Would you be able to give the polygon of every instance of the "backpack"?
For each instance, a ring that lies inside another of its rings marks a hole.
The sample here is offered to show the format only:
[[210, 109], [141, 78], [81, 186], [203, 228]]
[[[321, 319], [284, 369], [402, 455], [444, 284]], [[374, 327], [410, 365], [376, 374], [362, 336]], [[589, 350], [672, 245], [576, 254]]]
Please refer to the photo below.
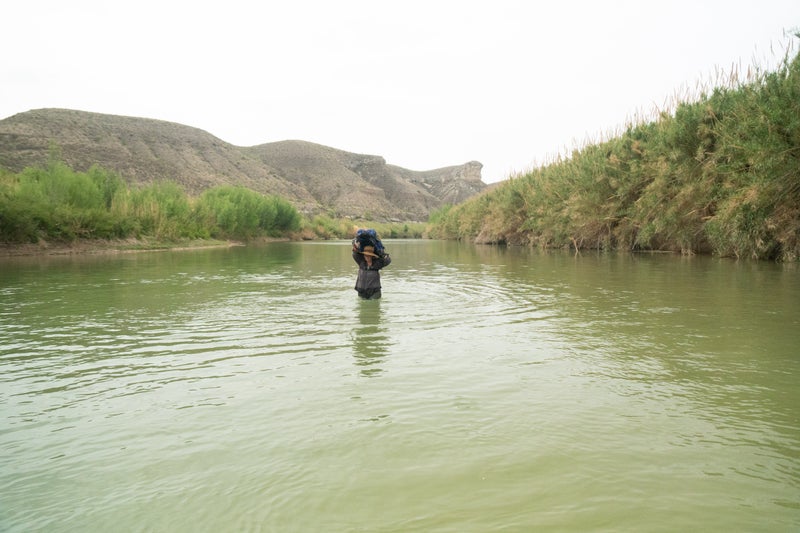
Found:
[[380, 256], [384, 253], [384, 247], [381, 241], [378, 237], [377, 232], [373, 229], [358, 229], [356, 233], [355, 241], [358, 245], [358, 249], [363, 252], [365, 246], [369, 245], [373, 246], [376, 254]]

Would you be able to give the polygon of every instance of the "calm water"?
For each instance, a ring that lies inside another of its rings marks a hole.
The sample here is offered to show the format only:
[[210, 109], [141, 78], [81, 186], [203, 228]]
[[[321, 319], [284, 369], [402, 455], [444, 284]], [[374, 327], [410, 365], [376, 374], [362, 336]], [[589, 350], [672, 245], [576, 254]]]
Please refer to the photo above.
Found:
[[360, 302], [353, 288], [355, 271], [347, 243], [277, 243], [260, 247], [79, 257], [5, 259], [0, 266], [0, 530], [8, 532], [59, 531], [487, 532], [492, 531], [798, 531], [800, 520], [800, 270], [795, 266], [661, 255], [573, 255], [423, 241], [386, 242], [395, 262], [383, 272], [384, 299]]

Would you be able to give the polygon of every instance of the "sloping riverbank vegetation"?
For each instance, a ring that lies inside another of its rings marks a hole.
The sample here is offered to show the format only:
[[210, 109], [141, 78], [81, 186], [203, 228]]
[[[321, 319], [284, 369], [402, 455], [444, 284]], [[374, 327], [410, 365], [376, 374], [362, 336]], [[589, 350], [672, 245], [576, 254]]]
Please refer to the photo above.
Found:
[[800, 54], [792, 59], [789, 54], [773, 72], [757, 72], [740, 84], [733, 73], [727, 87], [718, 87], [694, 101], [676, 104], [674, 114], [662, 113], [655, 121], [632, 125], [614, 138], [574, 150], [570, 156], [512, 178], [488, 192], [453, 207], [447, 207], [430, 216], [432, 237], [548, 247], [572, 247], [579, 249], [664, 250], [789, 261], [800, 260]]
[[55, 154], [46, 168], [28, 168], [18, 174], [0, 171], [0, 241], [6, 250], [24, 253], [58, 250], [78, 251], [115, 249], [134, 250], [171, 248], [178, 246], [224, 245], [228, 241], [250, 241], [267, 238], [316, 239], [352, 238], [356, 227], [373, 227], [385, 238], [422, 238], [425, 223], [376, 222], [321, 215], [305, 218], [286, 200], [273, 196], [266, 196], [243, 187], [220, 186], [209, 189], [197, 197], [188, 196], [181, 187], [170, 181], [142, 187], [131, 187], [113, 172], [95, 165], [86, 172], [77, 172], [58, 160]]
[[247, 240], [260, 237], [279, 237], [300, 229], [301, 217], [290, 203], [278, 197], [266, 196], [242, 187], [220, 186], [208, 190], [198, 197], [192, 199], [176, 183], [164, 182], [142, 187], [129, 187], [117, 174], [95, 166], [84, 172], [76, 172], [63, 163], [53, 160], [44, 168], [28, 168], [17, 174], [6, 172], [0, 174], [0, 241], [9, 244], [23, 244], [43, 241], [70, 242], [80, 240], [100, 240], [141, 238], [172, 242], [180, 240], [211, 239]]

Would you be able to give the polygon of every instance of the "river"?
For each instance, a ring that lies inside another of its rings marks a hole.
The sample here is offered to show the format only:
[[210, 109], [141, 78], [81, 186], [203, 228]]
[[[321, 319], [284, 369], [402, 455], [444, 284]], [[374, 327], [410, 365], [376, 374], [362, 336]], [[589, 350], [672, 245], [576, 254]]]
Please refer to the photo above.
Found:
[[64, 257], [0, 259], [0, 530], [5, 532], [208, 531], [342, 532], [635, 531], [798, 531], [800, 521], [800, 267], [793, 265], [681, 256], [551, 252], [422, 240], [385, 242], [394, 262], [382, 272], [384, 298], [361, 302], [353, 289], [356, 271], [346, 242], [275, 243], [236, 248]]

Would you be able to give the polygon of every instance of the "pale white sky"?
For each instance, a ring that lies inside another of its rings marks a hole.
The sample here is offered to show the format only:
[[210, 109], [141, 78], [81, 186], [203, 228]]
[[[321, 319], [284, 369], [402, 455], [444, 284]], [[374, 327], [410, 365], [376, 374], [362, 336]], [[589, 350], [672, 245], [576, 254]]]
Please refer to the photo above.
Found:
[[785, 33], [800, 26], [800, 3], [796, 0], [721, 0], [631, 1], [417, 0], [151, 1], [30, 0], [4, 5], [0, 45], [0, 119], [32, 109], [52, 107], [161, 119], [199, 128], [235, 145], [246, 146], [288, 139], [306, 140], [352, 152], [384, 156], [388, 163], [415, 170], [428, 170], [478, 160], [484, 164], [483, 178], [488, 184], [547, 161], [553, 156], [622, 126], [634, 115], [666, 106], [675, 94], [712, 79], [715, 70], [778, 61], [791, 39]]

